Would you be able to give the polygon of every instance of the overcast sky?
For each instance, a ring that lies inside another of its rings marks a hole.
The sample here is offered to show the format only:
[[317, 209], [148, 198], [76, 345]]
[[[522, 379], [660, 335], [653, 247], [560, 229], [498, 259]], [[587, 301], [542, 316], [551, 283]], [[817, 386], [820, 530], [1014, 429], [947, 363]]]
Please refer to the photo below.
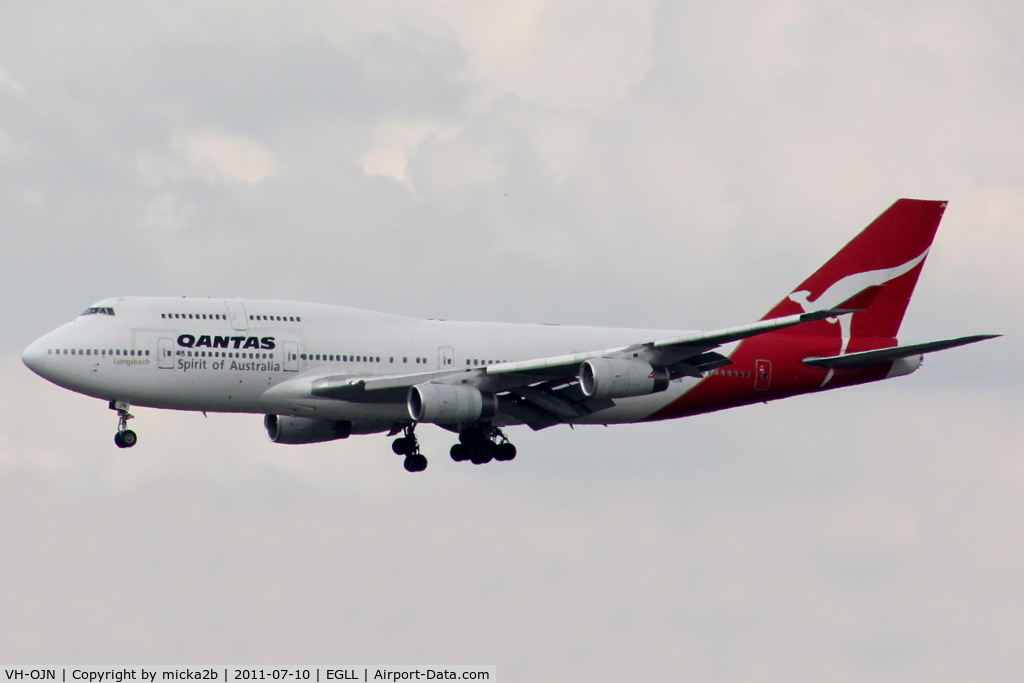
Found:
[[[6, 663], [496, 663], [501, 681], [612, 681], [636, 674], [662, 680], [751, 681], [1015, 681], [1024, 667], [1024, 360], [1024, 5], [1007, 1], [626, 3], [566, 0], [255, 3], [172, 2], [5, 2], [0, 7], [0, 350], [0, 659]], [[104, 404], [51, 386], [20, 365], [21, 349], [99, 299], [117, 295], [234, 296], [308, 300], [428, 317], [700, 329], [754, 321], [889, 205], [901, 196], [951, 201], [900, 336], [912, 342], [994, 331], [1005, 338], [929, 356], [919, 373], [889, 382], [655, 425], [512, 431], [521, 455], [513, 462], [477, 467], [448, 460], [449, 433], [425, 427], [420, 435], [431, 466], [421, 476], [407, 474], [382, 435], [299, 448], [267, 443], [259, 416], [198, 415], [138, 409], [139, 447], [119, 452], [111, 442], [117, 419]]]

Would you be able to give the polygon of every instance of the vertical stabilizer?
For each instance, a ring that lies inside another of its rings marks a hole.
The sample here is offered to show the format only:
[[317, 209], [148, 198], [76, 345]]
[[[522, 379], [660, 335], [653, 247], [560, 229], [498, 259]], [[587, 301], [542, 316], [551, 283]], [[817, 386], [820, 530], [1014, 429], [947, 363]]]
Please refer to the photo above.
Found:
[[[895, 338], [947, 204], [943, 201], [899, 199], [767, 314], [766, 319], [830, 308], [861, 308], [866, 309], [852, 315], [844, 337], [876, 337]], [[795, 327], [792, 334], [815, 334], [828, 336], [835, 333], [835, 326], [829, 321], [819, 321]]]

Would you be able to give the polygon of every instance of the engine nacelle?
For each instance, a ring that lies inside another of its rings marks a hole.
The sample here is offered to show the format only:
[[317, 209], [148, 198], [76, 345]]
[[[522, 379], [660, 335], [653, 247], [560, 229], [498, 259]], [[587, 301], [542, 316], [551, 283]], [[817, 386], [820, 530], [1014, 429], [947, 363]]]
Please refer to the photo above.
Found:
[[424, 383], [410, 387], [407, 402], [409, 414], [413, 421], [440, 424], [453, 424], [471, 422], [492, 417], [497, 411], [497, 398], [493, 393], [483, 392], [472, 386]]
[[323, 442], [346, 438], [352, 433], [352, 422], [345, 420], [336, 420], [283, 416], [266, 414], [264, 423], [268, 436], [272, 442], [284, 444], [305, 444]]
[[639, 396], [665, 391], [669, 386], [670, 374], [667, 368], [650, 364], [643, 361], [623, 359], [597, 358], [582, 362], [579, 375], [581, 389], [586, 396], [594, 398], [619, 398]]

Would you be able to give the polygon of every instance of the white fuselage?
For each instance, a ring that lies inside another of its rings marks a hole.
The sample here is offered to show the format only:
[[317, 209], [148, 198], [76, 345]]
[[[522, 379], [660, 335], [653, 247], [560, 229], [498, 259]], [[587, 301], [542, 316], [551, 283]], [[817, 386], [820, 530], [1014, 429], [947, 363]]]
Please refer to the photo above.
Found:
[[[65, 388], [109, 401], [124, 401], [134, 405], [178, 410], [283, 414], [354, 421], [356, 432], [380, 431], [410, 418], [405, 403], [375, 403], [311, 397], [310, 384], [321, 377], [367, 377], [455, 370], [471, 372], [498, 362], [524, 360], [675, 336], [684, 331], [602, 328], [594, 327], [425, 320], [335, 306], [277, 301], [182, 298], [126, 297], [99, 301], [92, 309], [102, 312], [81, 316], [37, 340], [24, 354], [25, 363], [38, 374]], [[615, 405], [578, 421], [594, 423], [631, 422], [645, 419], [692, 387], [698, 379], [674, 379], [669, 390], [655, 395], [615, 400]]]

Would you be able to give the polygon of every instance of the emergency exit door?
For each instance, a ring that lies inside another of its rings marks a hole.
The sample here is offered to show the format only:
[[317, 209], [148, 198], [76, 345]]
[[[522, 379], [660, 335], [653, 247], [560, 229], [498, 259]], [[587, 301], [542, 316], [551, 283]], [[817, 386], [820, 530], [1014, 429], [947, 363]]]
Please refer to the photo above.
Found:
[[158, 367], [162, 369], [174, 369], [173, 344], [173, 339], [162, 338], [158, 340]]
[[283, 348], [284, 362], [283, 367], [285, 371], [298, 371], [299, 367], [298, 348], [297, 342], [291, 342], [287, 341], [283, 343]]
[[755, 390], [768, 390], [771, 379], [771, 362], [768, 360], [762, 360], [760, 359], [755, 361]]
[[224, 302], [228, 312], [230, 321], [233, 329], [237, 331], [243, 331], [248, 330], [248, 323], [247, 314], [241, 301], [232, 300], [228, 300]]
[[454, 355], [452, 347], [438, 347], [438, 369], [454, 369]]

